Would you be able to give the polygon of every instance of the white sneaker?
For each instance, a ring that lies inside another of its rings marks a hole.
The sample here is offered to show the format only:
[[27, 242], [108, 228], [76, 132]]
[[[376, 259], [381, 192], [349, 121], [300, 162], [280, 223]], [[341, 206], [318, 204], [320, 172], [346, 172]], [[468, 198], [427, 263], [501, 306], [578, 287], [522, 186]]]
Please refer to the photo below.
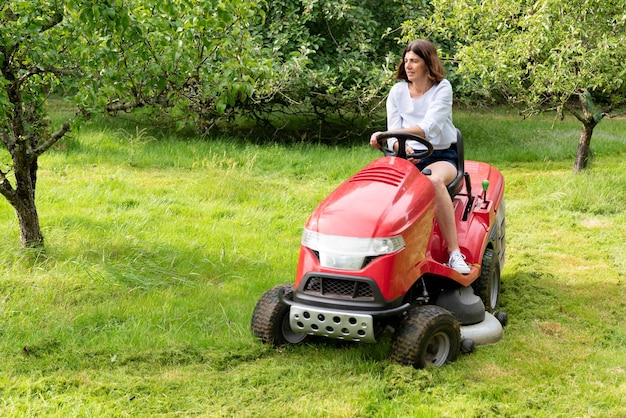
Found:
[[466, 274], [470, 273], [471, 269], [465, 261], [465, 256], [456, 250], [450, 254], [449, 261], [449, 267], [453, 269], [462, 274]]

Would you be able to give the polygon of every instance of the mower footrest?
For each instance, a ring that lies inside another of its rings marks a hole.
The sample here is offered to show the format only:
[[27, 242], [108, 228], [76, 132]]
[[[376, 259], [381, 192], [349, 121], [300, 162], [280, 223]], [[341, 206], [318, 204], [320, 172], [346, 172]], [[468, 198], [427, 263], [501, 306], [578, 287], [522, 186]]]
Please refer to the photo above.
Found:
[[290, 308], [289, 320], [292, 331], [302, 333], [352, 341], [370, 342], [371, 343], [375, 342], [375, 333], [373, 317], [366, 314], [334, 311], [293, 304]]

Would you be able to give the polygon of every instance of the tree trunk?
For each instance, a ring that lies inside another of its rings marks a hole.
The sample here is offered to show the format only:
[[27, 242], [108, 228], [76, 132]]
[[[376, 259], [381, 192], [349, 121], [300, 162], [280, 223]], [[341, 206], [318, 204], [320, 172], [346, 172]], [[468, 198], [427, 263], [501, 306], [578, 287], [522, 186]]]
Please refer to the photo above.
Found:
[[588, 163], [590, 155], [590, 144], [593, 131], [595, 124], [589, 124], [583, 123], [581, 129], [580, 137], [578, 145], [574, 167], [574, 172], [577, 173], [585, 169]]
[[44, 241], [40, 226], [35, 200], [35, 193], [37, 180], [38, 160], [36, 153], [32, 152], [30, 143], [22, 139], [15, 142], [11, 148], [15, 178], [15, 188], [13, 189], [8, 182], [4, 182], [1, 191], [15, 210], [19, 221], [21, 245], [25, 248], [31, 248], [43, 246]]
[[18, 198], [18, 200], [14, 206], [19, 222], [21, 243], [23, 247], [27, 248], [42, 247], [44, 240], [41, 230], [37, 211], [34, 199], [28, 199]]
[[591, 154], [590, 144], [594, 128], [601, 121], [605, 115], [601, 109], [597, 107], [590, 92], [584, 91], [578, 95], [582, 113], [577, 112], [574, 108], [570, 107], [568, 109], [582, 124], [578, 147], [574, 167], [574, 172], [578, 173], [587, 167]]
[[2, 178], [0, 181], [0, 192], [8, 201], [14, 209], [18, 218], [20, 231], [20, 239], [23, 247], [28, 248], [39, 247], [43, 245], [44, 241], [40, 226], [36, 207], [34, 190], [29, 185], [25, 186], [19, 183], [17, 188], [13, 189], [6, 179]]

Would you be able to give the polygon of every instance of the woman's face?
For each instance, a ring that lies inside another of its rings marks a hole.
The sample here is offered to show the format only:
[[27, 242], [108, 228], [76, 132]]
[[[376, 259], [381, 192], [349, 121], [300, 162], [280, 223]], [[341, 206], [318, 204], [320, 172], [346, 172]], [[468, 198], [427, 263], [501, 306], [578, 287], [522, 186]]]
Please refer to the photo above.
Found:
[[404, 67], [408, 80], [412, 82], [422, 79], [428, 76], [428, 69], [426, 65], [424, 60], [418, 55], [412, 51], [408, 51], [404, 57]]

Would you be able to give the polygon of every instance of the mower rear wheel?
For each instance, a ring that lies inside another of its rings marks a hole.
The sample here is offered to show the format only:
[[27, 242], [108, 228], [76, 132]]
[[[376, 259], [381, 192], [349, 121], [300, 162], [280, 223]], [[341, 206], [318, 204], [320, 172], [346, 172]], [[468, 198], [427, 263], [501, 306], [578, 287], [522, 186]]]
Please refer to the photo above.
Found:
[[279, 294], [282, 290], [286, 296], [293, 292], [293, 286], [288, 284], [276, 286], [264, 293], [256, 305], [252, 316], [251, 325], [254, 335], [266, 344], [272, 344], [276, 346], [301, 343], [307, 339], [308, 335], [293, 332], [289, 323], [289, 306], [279, 300]]
[[391, 359], [403, 365], [410, 365], [418, 369], [433, 366], [439, 367], [456, 360], [461, 346], [460, 325], [452, 313], [441, 307], [434, 305], [426, 305], [420, 307], [412, 308], [401, 321], [394, 337], [391, 347]]
[[495, 313], [499, 306], [499, 302], [501, 289], [501, 282], [499, 258], [492, 249], [487, 248], [484, 253], [482, 261], [481, 275], [472, 286], [475, 292], [482, 300], [485, 305], [486, 310], [490, 313]]

